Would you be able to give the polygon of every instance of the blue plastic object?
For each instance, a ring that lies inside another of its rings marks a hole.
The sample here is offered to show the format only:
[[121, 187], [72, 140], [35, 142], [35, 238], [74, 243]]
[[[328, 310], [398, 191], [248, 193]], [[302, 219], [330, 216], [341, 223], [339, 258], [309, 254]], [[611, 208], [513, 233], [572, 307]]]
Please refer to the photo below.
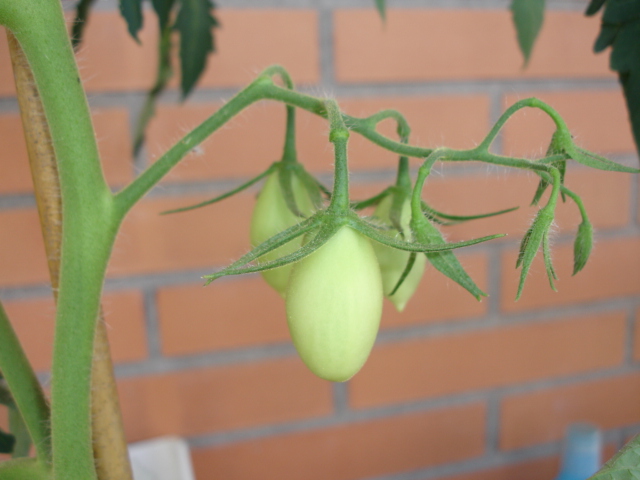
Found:
[[554, 480], [585, 480], [597, 472], [601, 466], [602, 444], [602, 438], [600, 430], [593, 425], [582, 423], [571, 425], [567, 430], [562, 458], [560, 474]]

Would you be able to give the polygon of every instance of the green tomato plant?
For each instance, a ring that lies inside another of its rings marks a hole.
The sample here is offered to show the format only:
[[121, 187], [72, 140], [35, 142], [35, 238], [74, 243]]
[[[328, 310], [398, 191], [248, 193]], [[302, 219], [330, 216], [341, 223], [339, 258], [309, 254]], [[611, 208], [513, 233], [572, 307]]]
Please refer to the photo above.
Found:
[[[123, 436], [117, 425], [118, 409], [110, 365], [100, 360], [109, 355], [100, 314], [100, 299], [107, 265], [119, 227], [130, 209], [192, 150], [241, 111], [260, 100], [278, 101], [287, 107], [287, 124], [283, 156], [258, 176], [226, 194], [179, 211], [214, 204], [266, 178], [252, 221], [252, 250], [227, 267], [204, 277], [207, 284], [223, 276], [260, 272], [284, 298], [291, 337], [303, 361], [315, 375], [333, 381], [346, 381], [362, 367], [374, 343], [381, 317], [383, 295], [388, 295], [401, 310], [414, 292], [417, 279], [427, 263], [479, 299], [486, 295], [462, 267], [452, 250], [497, 238], [500, 234], [453, 243], [446, 242], [438, 226], [506, 213], [511, 209], [465, 217], [437, 211], [422, 200], [422, 191], [435, 162], [475, 161], [533, 172], [540, 180], [533, 204], [539, 203], [545, 190], [550, 192], [522, 241], [516, 267], [522, 269], [517, 296], [521, 295], [533, 259], [541, 248], [551, 286], [556, 276], [550, 257], [549, 234], [559, 197], [574, 202], [583, 218], [575, 242], [574, 274], [583, 268], [591, 250], [593, 231], [581, 198], [564, 185], [566, 162], [572, 160], [600, 170], [638, 173], [637, 169], [619, 165], [576, 145], [564, 121], [552, 107], [534, 98], [522, 100], [507, 109], [481, 143], [473, 149], [427, 148], [410, 144], [410, 126], [399, 112], [388, 109], [362, 119], [344, 114], [334, 99], [318, 98], [296, 91], [288, 73], [280, 66], [270, 67], [121, 190], [113, 194], [104, 180], [89, 111], [58, 0], [16, 0], [0, 3], [0, 23], [8, 30], [12, 53], [23, 60], [14, 62], [19, 101], [30, 149], [30, 159], [57, 304], [50, 401], [46, 398], [4, 310], [0, 304], [0, 401], [12, 409], [12, 435], [1, 432], [0, 447], [24, 454], [24, 430], [35, 447], [35, 458], [20, 457], [0, 464], [0, 479], [102, 480], [131, 478]], [[349, 191], [348, 146], [351, 133], [357, 133], [379, 147], [399, 155], [396, 183], [370, 198], [353, 202]], [[556, 128], [545, 157], [535, 160], [491, 154], [490, 146], [510, 116], [522, 108], [538, 108], [552, 119]], [[301, 166], [295, 152], [295, 109], [302, 109], [327, 119], [335, 155], [333, 188], [327, 189]], [[377, 125], [389, 117], [397, 122], [399, 142], [377, 132]], [[408, 158], [418, 159], [417, 178], [411, 178]], [[377, 207], [373, 216], [361, 215], [367, 207]]]

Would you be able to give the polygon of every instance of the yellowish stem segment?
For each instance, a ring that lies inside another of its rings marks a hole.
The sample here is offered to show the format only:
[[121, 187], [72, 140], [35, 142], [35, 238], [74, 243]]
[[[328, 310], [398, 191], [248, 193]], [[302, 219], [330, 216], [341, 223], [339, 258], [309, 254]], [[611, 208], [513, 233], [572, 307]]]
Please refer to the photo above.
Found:
[[[36, 200], [41, 224], [53, 293], [57, 299], [60, 267], [60, 257], [62, 237], [62, 208], [60, 187], [55, 154], [47, 122], [37, 88], [28, 63], [14, 35], [9, 32], [7, 34], [17, 93], [25, 135]], [[99, 480], [133, 480], [124, 433], [106, 328], [101, 312], [97, 326], [93, 349], [91, 406], [92, 412], [92, 435], [96, 472]]]

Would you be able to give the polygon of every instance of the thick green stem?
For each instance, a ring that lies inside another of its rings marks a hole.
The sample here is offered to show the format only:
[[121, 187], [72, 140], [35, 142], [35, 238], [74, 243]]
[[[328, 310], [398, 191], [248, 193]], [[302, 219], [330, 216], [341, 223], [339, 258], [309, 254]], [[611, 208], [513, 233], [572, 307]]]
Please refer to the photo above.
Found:
[[116, 233], [119, 219], [113, 215], [112, 197], [102, 173], [90, 114], [67, 33], [61, 4], [54, 0], [15, 0], [0, 3], [0, 20], [18, 39], [33, 73], [43, 105], [57, 159], [62, 194], [64, 222], [59, 293], [54, 344], [51, 421], [54, 477], [67, 480], [90, 480], [96, 478], [91, 438], [90, 387], [93, 344], [100, 297], [107, 262]]
[[0, 348], [0, 370], [8, 385], [15, 403], [19, 410], [26, 425], [35, 447], [38, 458], [43, 464], [48, 464], [51, 459], [51, 451], [49, 425], [49, 407], [41, 387], [35, 375], [12, 327], [1, 303], [0, 304], [0, 337], [2, 341], [2, 348]]

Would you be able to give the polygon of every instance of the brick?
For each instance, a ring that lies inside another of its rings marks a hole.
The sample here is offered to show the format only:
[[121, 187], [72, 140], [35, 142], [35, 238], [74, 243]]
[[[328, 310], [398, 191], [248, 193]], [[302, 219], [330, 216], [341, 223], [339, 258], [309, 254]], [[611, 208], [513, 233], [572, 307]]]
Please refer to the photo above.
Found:
[[[392, 9], [387, 12], [387, 19], [383, 24], [374, 8], [338, 10], [334, 12], [334, 37], [337, 79], [344, 83], [470, 79], [575, 77], [610, 77], [607, 55], [594, 55], [591, 49], [601, 21], [597, 18], [586, 19], [581, 12], [548, 11], [545, 16], [545, 23], [535, 47], [529, 66], [523, 70], [523, 60], [517, 46], [510, 13], [506, 10], [420, 9]], [[455, 31], [455, 42], [442, 39], [452, 39]]]
[[[129, 362], [142, 360], [147, 357], [146, 334], [144, 328], [144, 315], [142, 298], [138, 292], [130, 291], [105, 294], [102, 302], [113, 359], [115, 363]], [[53, 347], [55, 308], [51, 298], [39, 298], [37, 299], [8, 301], [4, 304], [10, 319], [34, 369], [38, 371], [50, 371]]]
[[[124, 185], [132, 179], [131, 144], [128, 129], [128, 115], [125, 109], [105, 109], [95, 113], [93, 118], [103, 167], [108, 182], [114, 186]], [[9, 160], [0, 179], [0, 193], [10, 194], [31, 192], [33, 188], [27, 153], [22, 126], [19, 114], [2, 114], [0, 118], [0, 129], [3, 133], [0, 142], [0, 146]]]
[[556, 477], [559, 467], [559, 459], [556, 457], [549, 457], [513, 464], [506, 465], [465, 474], [442, 477], [437, 477], [438, 480], [510, 480], [514, 479], [523, 480], [552, 480]]
[[[550, 105], [562, 116], [579, 146], [603, 154], [635, 153], [635, 145], [633, 141], [624, 99], [621, 90], [596, 90], [549, 92], [535, 91], [509, 95], [505, 96], [503, 104], [505, 109], [520, 99], [531, 97], [537, 97]], [[503, 132], [503, 150], [505, 154], [529, 157], [539, 157], [544, 155], [555, 128], [553, 121], [540, 110], [527, 108], [516, 113], [505, 125]]]
[[[479, 302], [465, 290], [439, 272], [431, 265], [427, 265], [424, 276], [414, 296], [408, 303], [404, 311], [399, 313], [390, 301], [385, 300], [381, 328], [388, 329], [405, 326], [465, 319], [469, 317], [476, 317], [486, 314], [488, 307], [488, 301]], [[480, 254], [463, 254], [458, 256], [460, 262], [481, 289], [487, 292], [488, 259]]]
[[613, 313], [491, 328], [471, 332], [434, 336], [378, 345], [361, 371], [350, 383], [350, 404], [355, 408], [365, 408], [447, 395], [481, 389], [485, 389], [600, 369], [620, 364], [623, 358], [625, 330], [624, 313]]
[[253, 206], [252, 196], [247, 194], [226, 199], [223, 204], [213, 205], [188, 212], [170, 215], [160, 215], [161, 211], [194, 204], [223, 192], [214, 192], [208, 196], [151, 199], [143, 201], [133, 209], [125, 220], [115, 244], [113, 257], [107, 273], [113, 277], [135, 274], [144, 274], [183, 269], [198, 268], [211, 268], [227, 264], [249, 251], [249, 235], [250, 213]]
[[193, 450], [192, 455], [196, 475], [200, 478], [223, 478], [229, 480], [253, 478], [304, 478], [308, 480], [351, 480], [374, 477], [457, 461], [481, 455], [484, 448], [485, 408], [481, 403], [464, 406], [403, 415], [272, 437], [225, 446]]
[[165, 355], [182, 355], [190, 353], [276, 343], [290, 341], [282, 298], [258, 276], [235, 281], [217, 282], [205, 288], [201, 284], [180, 286], [160, 289], [158, 293], [158, 303], [160, 327], [162, 338], [162, 350]]
[[634, 237], [599, 241], [596, 231], [595, 244], [589, 261], [584, 269], [575, 276], [571, 276], [573, 263], [573, 244], [564, 244], [551, 247], [555, 269], [559, 277], [556, 283], [557, 293], [550, 289], [541, 254], [534, 261], [524, 287], [523, 294], [519, 301], [514, 303], [520, 272], [515, 270], [517, 250], [512, 249], [504, 253], [502, 259], [502, 293], [501, 309], [506, 312], [512, 312], [590, 302], [639, 294], [640, 290], [640, 240]]
[[639, 422], [640, 418], [640, 376], [636, 374], [622, 376], [552, 388], [527, 394], [513, 395], [504, 398], [501, 407], [501, 416], [500, 449], [505, 450], [517, 449], [537, 444], [560, 440], [563, 436], [566, 428], [570, 423], [587, 421], [595, 424], [603, 429], [612, 429]]
[[636, 310], [636, 318], [634, 328], [634, 341], [633, 360], [640, 360], [640, 310]]
[[273, 64], [283, 65], [297, 84], [313, 84], [318, 82], [320, 78], [319, 40], [317, 12], [313, 10], [261, 9], [254, 10], [221, 8], [217, 11], [222, 27], [216, 31], [216, 53], [211, 57], [201, 83], [202, 87], [215, 87], [245, 85], [251, 82], [260, 71]]
[[119, 380], [119, 389], [127, 438], [131, 441], [166, 435], [188, 436], [268, 424], [272, 424], [328, 415], [332, 410], [332, 391], [330, 383], [321, 380], [311, 374], [297, 357], [213, 368], [197, 369], [151, 376]]
[[[223, 178], [254, 175], [263, 170], [272, 162], [280, 159], [284, 140], [285, 108], [273, 102], [250, 107], [214, 134], [168, 175], [168, 181], [191, 181], [209, 178]], [[339, 100], [342, 111], [355, 116], [368, 116], [386, 108], [397, 109], [405, 115], [412, 127], [414, 143], [428, 147], [445, 145], [458, 148], [471, 148], [482, 139], [488, 130], [489, 102], [486, 97], [477, 95], [441, 96], [392, 97]], [[185, 134], [219, 109], [221, 103], [193, 104], [187, 102], [186, 106], [162, 106], [149, 126], [148, 143], [151, 158], [156, 159]], [[332, 172], [333, 149], [328, 141], [326, 120], [303, 111], [297, 111], [297, 146], [300, 160], [311, 172]], [[356, 134], [352, 135], [349, 149], [350, 167], [355, 170], [374, 169], [395, 169], [398, 156], [380, 148]], [[393, 139], [397, 138], [394, 122], [388, 120], [380, 124], [380, 131]]]

